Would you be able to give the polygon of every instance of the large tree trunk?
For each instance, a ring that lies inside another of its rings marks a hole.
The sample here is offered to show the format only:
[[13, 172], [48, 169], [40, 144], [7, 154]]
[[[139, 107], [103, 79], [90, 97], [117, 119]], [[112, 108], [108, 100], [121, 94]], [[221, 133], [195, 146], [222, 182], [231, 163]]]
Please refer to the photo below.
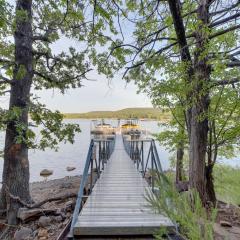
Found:
[[[17, 201], [9, 197], [8, 192], [26, 202], [30, 202], [29, 183], [29, 171], [28, 148], [25, 142], [16, 143], [16, 139], [20, 135], [16, 125], [28, 128], [28, 115], [30, 96], [30, 90], [32, 81], [33, 73], [32, 36], [32, 0], [18, 0], [16, 6], [16, 29], [14, 34], [15, 46], [15, 63], [13, 79], [15, 82], [11, 88], [9, 110], [17, 109], [21, 109], [19, 118], [8, 122], [6, 132], [5, 142], [4, 159], [2, 198], [3, 207], [7, 208], [8, 224], [17, 224], [17, 212], [20, 206]], [[26, 134], [26, 128], [22, 134], [23, 139]]]
[[197, 190], [204, 205], [206, 204], [208, 200], [206, 184], [206, 176], [205, 172], [207, 147], [208, 141], [208, 110], [210, 101], [209, 98], [209, 93], [207, 89], [208, 84], [210, 79], [210, 67], [207, 62], [208, 60], [207, 56], [205, 52], [208, 41], [206, 30], [206, 26], [208, 25], [209, 21], [209, 13], [207, 0], [200, 0], [197, 14], [200, 21], [198, 31], [196, 31], [196, 49], [194, 55], [194, 66], [195, 72], [193, 82], [193, 100], [192, 98], [193, 105], [191, 111], [191, 121], [190, 144], [190, 156], [189, 179], [190, 187], [197, 189]]

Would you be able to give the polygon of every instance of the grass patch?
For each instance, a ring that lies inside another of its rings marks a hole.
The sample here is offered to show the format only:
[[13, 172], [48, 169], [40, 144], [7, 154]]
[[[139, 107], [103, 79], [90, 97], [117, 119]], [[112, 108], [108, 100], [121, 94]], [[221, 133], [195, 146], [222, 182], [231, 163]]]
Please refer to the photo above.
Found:
[[234, 168], [229, 166], [218, 164], [214, 166], [214, 182], [217, 199], [230, 203], [238, 205], [240, 205], [240, 168]]

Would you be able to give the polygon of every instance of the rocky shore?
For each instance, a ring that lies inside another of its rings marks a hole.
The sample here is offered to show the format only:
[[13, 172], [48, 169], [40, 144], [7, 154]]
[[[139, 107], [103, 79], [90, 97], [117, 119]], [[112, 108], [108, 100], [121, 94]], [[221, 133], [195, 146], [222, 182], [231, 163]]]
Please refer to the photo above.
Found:
[[[19, 226], [15, 227], [8, 227], [4, 221], [5, 220], [0, 220], [0, 239], [9, 240], [26, 240], [24, 239], [33, 240], [56, 240], [59, 234], [60, 234], [71, 218], [74, 209], [75, 203], [75, 197], [63, 197], [65, 198], [55, 201], [48, 202], [43, 205], [36, 210], [32, 209], [24, 211], [21, 217], [24, 221]], [[73, 196], [77, 194], [80, 184], [81, 176], [76, 176], [72, 177], [65, 177], [61, 179], [49, 180], [51, 181], [35, 182], [30, 184], [32, 199], [37, 203], [50, 198], [54, 197], [69, 196]]]

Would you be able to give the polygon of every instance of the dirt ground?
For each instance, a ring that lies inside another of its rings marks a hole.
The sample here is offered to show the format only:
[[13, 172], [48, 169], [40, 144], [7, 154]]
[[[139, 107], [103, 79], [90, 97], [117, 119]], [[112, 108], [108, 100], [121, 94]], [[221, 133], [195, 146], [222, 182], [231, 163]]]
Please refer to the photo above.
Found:
[[[218, 212], [216, 222], [214, 226], [215, 234], [215, 239], [218, 240], [239, 240], [240, 238], [240, 207], [234, 205], [223, 203], [224, 202], [219, 202], [218, 207]], [[222, 226], [222, 224], [224, 225], [226, 226]]]

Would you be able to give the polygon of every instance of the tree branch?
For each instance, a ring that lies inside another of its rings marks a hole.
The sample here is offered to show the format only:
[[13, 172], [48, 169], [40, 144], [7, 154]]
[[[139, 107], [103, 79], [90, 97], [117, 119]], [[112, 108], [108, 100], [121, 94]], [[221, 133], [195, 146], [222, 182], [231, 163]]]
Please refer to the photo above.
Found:
[[213, 16], [224, 13], [225, 12], [230, 11], [235, 8], [239, 5], [240, 5], [240, 1], [238, 0], [239, 1], [235, 4], [234, 4], [230, 7], [225, 9], [210, 13], [211, 16]]
[[236, 18], [240, 17], [240, 13], [237, 13], [233, 15], [218, 21], [214, 22], [209, 25], [209, 27], [215, 27], [223, 24], [227, 22], [232, 20], [236, 20]]
[[181, 57], [183, 61], [191, 62], [191, 57], [187, 42], [185, 30], [182, 16], [181, 15], [180, 5], [179, 0], [168, 0], [168, 2], [173, 20], [174, 24], [174, 26], [178, 40], [178, 43], [180, 47], [180, 51]]
[[240, 61], [238, 60], [239, 61], [234, 61], [227, 63], [227, 67], [231, 68], [234, 67], [240, 67]]
[[211, 87], [222, 86], [229, 85], [230, 84], [239, 83], [240, 82], [240, 78], [232, 78], [234, 79], [227, 80], [223, 80], [216, 82], [212, 83]]
[[13, 84], [15, 81], [9, 79], [1, 75], [0, 74], [0, 79], [3, 79], [1, 80], [0, 81], [0, 85], [5, 84]]
[[232, 31], [236, 30], [236, 29], [240, 28], [240, 24], [233, 26], [229, 28], [219, 31], [209, 36], [210, 39], [214, 38], [229, 32]]
[[51, 42], [48, 36], [50, 34], [45, 33], [47, 34], [41, 35], [39, 35], [33, 36], [33, 41], [42, 41], [50, 43]]

